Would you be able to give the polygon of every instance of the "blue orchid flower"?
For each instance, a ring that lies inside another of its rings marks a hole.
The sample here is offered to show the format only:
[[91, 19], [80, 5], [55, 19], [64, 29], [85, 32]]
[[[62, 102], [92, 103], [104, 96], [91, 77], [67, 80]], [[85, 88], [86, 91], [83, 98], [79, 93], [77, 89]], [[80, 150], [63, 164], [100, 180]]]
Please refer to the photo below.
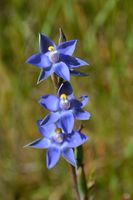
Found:
[[88, 96], [81, 96], [79, 101], [76, 99], [73, 94], [73, 90], [69, 82], [64, 82], [60, 87], [57, 93], [57, 96], [52, 95], [48, 95], [42, 96], [40, 100], [39, 101], [40, 105], [41, 105], [46, 109], [50, 111], [50, 114], [45, 117], [42, 121], [42, 124], [47, 124], [54, 123], [58, 121], [64, 128], [65, 130], [65, 126], [64, 123], [67, 123], [69, 127], [69, 132], [71, 132], [73, 128], [74, 124], [74, 119], [79, 120], [88, 120], [90, 117], [90, 113], [87, 112], [83, 110], [83, 107], [87, 104], [88, 100]]
[[[50, 169], [54, 167], [59, 160], [60, 156], [63, 156], [65, 160], [69, 163], [74, 166], [76, 166], [76, 162], [74, 156], [73, 148], [77, 147], [83, 144], [88, 138], [88, 137], [81, 133], [73, 130], [70, 134], [69, 129], [67, 122], [65, 125], [65, 130], [62, 126], [62, 128], [60, 128], [55, 124], [44, 126], [41, 125], [41, 121], [40, 119], [37, 123], [38, 129], [42, 136], [41, 138], [36, 140], [31, 143], [26, 145], [25, 147], [29, 147], [41, 149], [48, 149], [47, 151], [46, 158], [46, 162], [48, 169]], [[67, 133], [64, 131], [68, 131]]]
[[54, 42], [52, 41], [47, 37], [40, 33], [39, 36], [39, 48], [40, 52], [37, 54], [32, 55], [30, 58], [28, 58], [26, 62], [30, 64], [40, 68], [41, 70], [38, 80], [38, 83], [44, 80], [48, 77], [53, 73], [55, 73], [60, 77], [67, 81], [70, 81], [70, 74], [74, 75], [75, 76], [86, 76], [86, 74], [76, 71], [75, 69], [85, 65], [89, 65], [86, 62], [78, 58], [72, 56], [73, 53], [75, 49], [77, 40], [72, 40], [65, 42], [63, 42], [57, 46], [56, 46]]

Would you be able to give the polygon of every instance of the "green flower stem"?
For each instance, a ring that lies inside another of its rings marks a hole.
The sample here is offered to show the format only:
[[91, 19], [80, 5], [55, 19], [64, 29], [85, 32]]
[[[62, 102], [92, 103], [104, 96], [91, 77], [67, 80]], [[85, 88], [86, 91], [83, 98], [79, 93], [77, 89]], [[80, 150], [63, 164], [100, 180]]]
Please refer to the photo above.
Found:
[[84, 147], [80, 146], [79, 147], [75, 149], [75, 154], [77, 165], [76, 171], [77, 177], [78, 190], [80, 195], [80, 199], [83, 200], [88, 200], [88, 193], [86, 180], [84, 168], [83, 159], [83, 148]]
[[81, 200], [79, 192], [79, 190], [77, 182], [77, 176], [76, 172], [75, 167], [72, 166], [72, 165], [68, 165], [70, 166], [70, 171], [72, 179], [73, 188], [75, 192], [75, 196], [76, 200]]
[[[82, 145], [76, 148], [75, 149], [75, 154], [77, 166], [76, 171], [77, 177], [77, 181], [78, 189], [80, 196], [80, 200], [87, 200], [89, 199], [88, 195], [88, 191], [86, 179], [85, 175], [84, 166], [84, 162], [83, 164], [84, 156], [83, 147]], [[82, 123], [79, 129], [80, 132], [83, 128], [83, 126]]]

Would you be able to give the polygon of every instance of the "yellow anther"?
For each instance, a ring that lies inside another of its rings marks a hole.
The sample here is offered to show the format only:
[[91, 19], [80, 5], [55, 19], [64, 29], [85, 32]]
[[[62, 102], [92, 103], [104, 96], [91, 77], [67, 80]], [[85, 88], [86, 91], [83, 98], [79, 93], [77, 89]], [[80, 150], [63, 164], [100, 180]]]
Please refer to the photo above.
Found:
[[48, 51], [54, 51], [54, 46], [49, 46], [48, 49]]
[[61, 128], [56, 128], [55, 131], [57, 134], [63, 133], [62, 132]]
[[65, 100], [67, 100], [67, 98], [66, 94], [61, 94], [60, 99]]

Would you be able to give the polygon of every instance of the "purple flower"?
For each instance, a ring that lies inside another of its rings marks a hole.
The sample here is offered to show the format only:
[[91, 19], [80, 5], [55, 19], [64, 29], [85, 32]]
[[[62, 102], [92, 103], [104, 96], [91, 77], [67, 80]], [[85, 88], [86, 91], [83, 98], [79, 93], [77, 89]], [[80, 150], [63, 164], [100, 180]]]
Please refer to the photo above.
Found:
[[83, 107], [87, 104], [88, 100], [88, 96], [82, 96], [81, 95], [80, 100], [75, 99], [74, 95], [73, 94], [73, 90], [69, 82], [64, 82], [60, 87], [57, 93], [57, 96], [52, 95], [48, 95], [42, 96], [42, 97], [39, 102], [43, 107], [51, 112], [50, 114], [45, 117], [42, 121], [42, 124], [48, 124], [53, 123], [57, 121], [65, 128], [64, 123], [68, 123], [69, 128], [69, 132], [71, 132], [73, 128], [74, 124], [74, 119], [81, 120], [86, 120], [90, 118], [90, 113], [87, 112], [83, 110]]
[[42, 127], [40, 119], [37, 123], [40, 134], [41, 132], [42, 137], [25, 146], [26, 147], [31, 147], [41, 149], [48, 149], [47, 152], [46, 157], [46, 161], [48, 169], [50, 169], [54, 167], [58, 161], [61, 155], [64, 157], [67, 162], [74, 166], [76, 166], [76, 162], [74, 156], [73, 148], [77, 147], [84, 143], [88, 138], [88, 137], [81, 133], [77, 131], [72, 131], [70, 134], [69, 132], [65, 133], [65, 130], [69, 129], [67, 127], [67, 122], [65, 125], [65, 129], [63, 127], [61, 128], [54, 124], [43, 126]]
[[77, 40], [73, 40], [61, 43], [57, 47], [54, 42], [49, 39], [49, 38], [45, 36], [40, 33], [39, 36], [39, 47], [40, 53], [32, 55], [30, 58], [28, 58], [26, 62], [30, 64], [38, 67], [41, 68], [41, 72], [38, 79], [38, 83], [45, 79], [53, 73], [55, 73], [60, 77], [67, 81], [71, 80], [70, 79], [70, 73], [75, 76], [85, 76], [86, 74], [78, 72], [75, 69], [85, 65], [89, 65], [86, 62], [78, 58], [72, 56], [73, 52], [74, 52]]

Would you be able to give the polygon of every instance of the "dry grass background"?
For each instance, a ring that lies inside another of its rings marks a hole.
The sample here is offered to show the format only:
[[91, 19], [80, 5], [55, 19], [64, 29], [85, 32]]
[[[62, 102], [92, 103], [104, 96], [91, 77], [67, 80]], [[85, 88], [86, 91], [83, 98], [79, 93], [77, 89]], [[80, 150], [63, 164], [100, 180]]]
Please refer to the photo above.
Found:
[[43, 116], [47, 113], [39, 106], [37, 102], [40, 96], [47, 93], [54, 93], [50, 78], [38, 86], [36, 84], [37, 77], [39, 73], [38, 69], [26, 64], [25, 61], [30, 55], [38, 51], [38, 33], [41, 32], [47, 35], [55, 41], [58, 41], [58, 28], [62, 27], [68, 39], [78, 39], [78, 43], [75, 55], [86, 60], [90, 63], [90, 67], [82, 69], [91, 75], [86, 78], [72, 78], [71, 80], [77, 96], [81, 94], [89, 94], [90, 101], [86, 108], [93, 115], [89, 122], [84, 122], [85, 127], [84, 132], [91, 138], [85, 145], [85, 167], [88, 183], [95, 182], [94, 188], [91, 192], [91, 200], [127, 200], [133, 198], [133, 110], [132, 102], [133, 98], [133, 28], [133, 14], [132, 10], [133, 4], [132, 0], [123, 1], [119, 0], [72, 0], [64, 1], [60, 0], [52, 1], [53, 0], [37, 1], [1, 0], [0, 5], [0, 42], [1, 46], [0, 51], [0, 200], [69, 200], [74, 198], [69, 172], [69, 168], [66, 162], [62, 159], [53, 170], [48, 171], [45, 166], [45, 161], [44, 152], [40, 150], [23, 149], [23, 145], [39, 137], [36, 127], [35, 121]]

